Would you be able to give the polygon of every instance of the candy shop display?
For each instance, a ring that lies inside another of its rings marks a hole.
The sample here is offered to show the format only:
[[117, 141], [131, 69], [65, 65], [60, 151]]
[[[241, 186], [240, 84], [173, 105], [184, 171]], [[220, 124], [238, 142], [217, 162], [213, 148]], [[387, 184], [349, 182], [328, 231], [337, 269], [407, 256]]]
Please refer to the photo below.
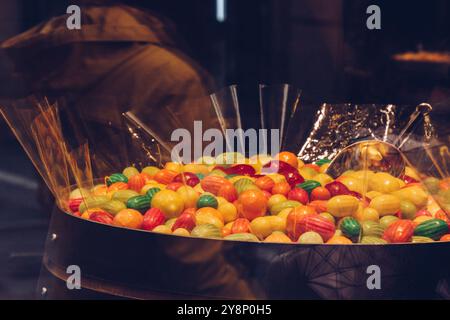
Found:
[[66, 209], [73, 215], [96, 222], [114, 226], [179, 236], [271, 243], [316, 244], [366, 244], [377, 245], [403, 243], [425, 243], [450, 240], [450, 214], [435, 201], [437, 196], [444, 203], [450, 203], [450, 181], [420, 176], [408, 166], [404, 175], [399, 178], [388, 173], [365, 170], [347, 170], [335, 179], [326, 173], [330, 160], [322, 159], [314, 163], [305, 163], [292, 153], [284, 151], [272, 159], [265, 155], [255, 158], [261, 161], [251, 161], [242, 156], [237, 164], [205, 164], [201, 162], [185, 164], [169, 162], [162, 168], [151, 166], [140, 169], [129, 167], [105, 177], [104, 182], [89, 189], [77, 188], [70, 193]]

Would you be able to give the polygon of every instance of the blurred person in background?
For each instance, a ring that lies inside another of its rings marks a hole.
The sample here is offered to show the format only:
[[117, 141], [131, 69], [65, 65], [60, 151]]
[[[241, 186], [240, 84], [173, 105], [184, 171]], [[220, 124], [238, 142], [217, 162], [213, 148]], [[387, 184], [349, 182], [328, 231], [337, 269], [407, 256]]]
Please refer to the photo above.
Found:
[[122, 0], [79, 0], [70, 2], [81, 7], [81, 30], [68, 30], [67, 25], [68, 14], [53, 17], [26, 31], [3, 42], [0, 46], [12, 60], [17, 74], [25, 80], [32, 94], [49, 97], [50, 101], [56, 101], [80, 121], [79, 126], [84, 128], [84, 133], [88, 138], [97, 174], [123, 167], [123, 156], [126, 152], [124, 146], [119, 157], [111, 151], [121, 147], [117, 145], [124, 142], [124, 135], [128, 135], [123, 126], [122, 113], [131, 110], [145, 122], [151, 122], [152, 115], [165, 106], [174, 106], [178, 114], [187, 114], [193, 106], [184, 102], [197, 97], [203, 97], [210, 93], [212, 82], [205, 71], [184, 53], [183, 46], [171, 23], [166, 18], [136, 6], [144, 1]]

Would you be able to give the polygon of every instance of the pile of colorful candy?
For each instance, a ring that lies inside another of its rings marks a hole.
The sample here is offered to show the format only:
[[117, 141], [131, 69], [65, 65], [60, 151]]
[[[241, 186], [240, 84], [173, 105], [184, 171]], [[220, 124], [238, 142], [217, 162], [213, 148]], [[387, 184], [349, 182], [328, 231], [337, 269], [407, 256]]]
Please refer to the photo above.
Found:
[[125, 168], [122, 173], [115, 173], [105, 178], [105, 184], [98, 185], [90, 190], [76, 189], [71, 193], [67, 208], [74, 214], [93, 221], [116, 226], [182, 236], [221, 238], [228, 240], [316, 244], [348, 244], [355, 243], [374, 244], [445, 241], [450, 241], [449, 216], [437, 204], [426, 190], [431, 190], [450, 201], [450, 181], [427, 178], [422, 185], [417, 174], [408, 167], [402, 180], [384, 172], [375, 173], [367, 170], [347, 171], [335, 180], [325, 173], [329, 163], [326, 158], [313, 164], [305, 164], [292, 153], [282, 151], [274, 160], [262, 155], [249, 159], [239, 156], [239, 161], [231, 165], [193, 163], [189, 164], [167, 163], [164, 168], [146, 167], [139, 171], [133, 167]]

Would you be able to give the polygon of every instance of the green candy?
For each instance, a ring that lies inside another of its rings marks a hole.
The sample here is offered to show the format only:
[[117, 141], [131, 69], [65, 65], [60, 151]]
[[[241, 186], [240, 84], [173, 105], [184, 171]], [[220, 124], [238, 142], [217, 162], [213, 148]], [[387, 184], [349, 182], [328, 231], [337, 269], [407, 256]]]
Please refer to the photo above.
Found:
[[428, 237], [418, 236], [413, 236], [411, 242], [414, 243], [425, 243], [434, 242], [434, 240]]
[[401, 202], [400, 200], [400, 209], [402, 214], [402, 218], [412, 220], [415, 218], [415, 214], [417, 211], [417, 209], [415, 205], [411, 202], [406, 200], [402, 200]]
[[88, 198], [87, 198], [82, 201], [79, 207], [79, 212], [82, 213], [88, 209], [93, 208], [99, 208], [104, 204], [109, 201], [109, 198], [106, 196], [93, 196]]
[[140, 212], [144, 212], [150, 208], [150, 198], [146, 195], [138, 195], [140, 196], [136, 196], [129, 199], [128, 200], [126, 204], [127, 208], [128, 208], [140, 211]]
[[199, 225], [194, 228], [191, 233], [191, 236], [195, 237], [208, 238], [221, 238], [222, 234], [221, 230], [217, 227], [211, 224], [202, 224], [204, 225]]
[[373, 221], [364, 221], [361, 223], [362, 231], [362, 236], [364, 237], [369, 236], [374, 237], [381, 238], [384, 232], [384, 228], [378, 223]]
[[106, 182], [107, 186], [109, 186], [114, 183], [118, 182], [122, 182], [127, 183], [128, 181], [128, 177], [121, 173], [115, 173], [106, 178]]
[[387, 241], [381, 238], [376, 237], [372, 236], [365, 236], [361, 239], [360, 243], [365, 244], [371, 244], [378, 245], [387, 244]]
[[380, 224], [385, 230], [388, 227], [394, 222], [398, 220], [398, 217], [391, 215], [387, 215], [380, 218]]
[[126, 190], [119, 190], [113, 193], [112, 200], [117, 200], [122, 202], [125, 203], [129, 200], [128, 199], [139, 195], [139, 193], [133, 190], [128, 189]]
[[357, 239], [360, 237], [361, 233], [361, 226], [360, 224], [355, 218], [351, 217], [344, 217], [340, 222], [340, 229], [344, 235], [352, 239]]
[[231, 234], [225, 237], [224, 239], [227, 240], [242, 241], [255, 242], [259, 242], [259, 240], [254, 234], [248, 233], [237, 233], [235, 234]]
[[418, 225], [414, 230], [414, 236], [419, 236], [426, 237], [430, 238], [434, 240], [439, 240], [441, 236], [442, 236], [448, 232], [448, 227], [447, 223], [443, 220], [439, 219], [431, 219], [423, 222]]
[[331, 161], [331, 160], [327, 158], [322, 158], [324, 159], [321, 159], [315, 162], [316, 165], [321, 166], [324, 164], [330, 163]]
[[151, 205], [151, 202], [155, 194], [161, 191], [161, 189], [157, 187], [153, 187], [155, 188], [151, 188], [146, 192], [146, 196], [149, 198], [149, 202]]
[[233, 184], [238, 194], [246, 190], [257, 188], [254, 184], [252, 180], [247, 178], [242, 178], [238, 180]]
[[239, 175], [236, 174], [229, 174], [224, 177], [229, 180], [230, 179]]
[[217, 200], [214, 196], [206, 194], [199, 197], [199, 198], [197, 201], [197, 208], [210, 207], [217, 209], [218, 205], [218, 201]]
[[196, 175], [199, 179], [200, 180], [204, 179], [205, 175], [201, 173], [197, 173]]
[[111, 200], [101, 205], [100, 208], [111, 214], [115, 216], [117, 213], [124, 209], [126, 209], [126, 205], [121, 201], [117, 200]]
[[308, 194], [310, 194], [312, 190], [316, 188], [316, 187], [320, 187], [321, 185], [318, 181], [312, 180], [307, 180], [304, 182], [296, 185], [296, 187], [301, 188], [308, 192]]

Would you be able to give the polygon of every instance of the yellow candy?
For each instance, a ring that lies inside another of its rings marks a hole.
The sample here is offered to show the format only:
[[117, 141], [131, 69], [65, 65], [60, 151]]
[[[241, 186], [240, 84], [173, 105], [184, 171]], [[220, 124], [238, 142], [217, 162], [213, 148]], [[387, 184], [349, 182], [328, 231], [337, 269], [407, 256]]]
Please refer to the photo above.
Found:
[[249, 179], [253, 181], [255, 180], [254, 178], [246, 176], [235, 176], [230, 179], [228, 180], [232, 183], [236, 183], [235, 182], [241, 179]]
[[266, 175], [271, 178], [275, 183], [279, 183], [286, 182], [286, 178], [282, 175], [277, 173], [273, 173]]
[[201, 186], [201, 185], [199, 182], [195, 187], [194, 185], [194, 190], [200, 194], [206, 193], [205, 192]]
[[220, 201], [217, 209], [222, 215], [225, 223], [228, 223], [237, 219], [238, 215], [236, 207], [231, 203], [222, 198], [222, 199], [226, 201]]
[[167, 162], [164, 167], [165, 169], [173, 171], [179, 173], [183, 172], [184, 167], [183, 164], [176, 162]]
[[419, 216], [414, 219], [413, 222], [415, 226], [419, 225], [419, 224], [428, 220], [433, 219], [432, 217], [423, 215], [421, 216]]
[[276, 215], [278, 216], [266, 216], [265, 218], [270, 222], [272, 231], [283, 231], [283, 233], [286, 229], [286, 218], [280, 217], [282, 216]]
[[324, 186], [329, 183], [333, 181], [333, 178], [327, 174], [323, 173], [320, 173], [314, 176], [314, 180], [319, 182], [322, 186]]
[[370, 199], [372, 199], [380, 195], [382, 195], [382, 193], [377, 191], [370, 191], [366, 193], [366, 197]]
[[421, 187], [417, 186], [413, 186], [405, 188], [404, 188], [394, 192], [391, 194], [397, 197], [401, 200], [406, 200], [412, 202], [418, 209], [422, 208], [427, 205], [428, 200], [428, 196], [427, 194]]
[[154, 166], [148, 166], [144, 168], [143, 168], [141, 172], [144, 173], [148, 174], [151, 178], [152, 177], [161, 170], [158, 167]]
[[357, 198], [352, 196], [346, 195], [339, 195], [330, 199], [327, 204], [327, 211], [335, 217], [341, 217], [350, 216], [354, 214], [358, 210], [359, 202]]
[[269, 209], [275, 205], [282, 202], [286, 201], [287, 199], [284, 195], [278, 194], [271, 196], [268, 201], [268, 207]]
[[130, 167], [125, 168], [122, 173], [128, 178], [129, 178], [140, 173], [139, 172], [135, 167], [130, 166]]
[[177, 192], [170, 190], [162, 190], [155, 194], [151, 202], [152, 207], [160, 209], [163, 213], [167, 219], [178, 217], [184, 209], [184, 203], [183, 199]]
[[156, 227], [151, 231], [158, 233], [166, 234], [170, 234], [172, 233], [171, 228], [165, 225], [160, 225]]
[[382, 216], [388, 215], [392, 215], [394, 214], [400, 210], [400, 199], [392, 195], [380, 195], [371, 200], [369, 207], [375, 209], [381, 217]]
[[372, 171], [368, 170], [360, 170], [356, 171], [353, 171], [347, 175], [350, 175], [348, 176], [364, 181], [368, 181], [376, 174]]
[[387, 173], [381, 172], [380, 172], [373, 175], [369, 178], [369, 189], [375, 191], [377, 191], [383, 193], [390, 193], [400, 189], [401, 185], [398, 179]]
[[379, 214], [377, 210], [373, 208], [368, 207], [363, 209], [361, 205], [361, 210], [357, 210], [359, 211], [355, 214], [355, 218], [359, 221], [371, 221], [378, 222], [379, 220]]
[[184, 228], [176, 228], [178, 229], [174, 230], [172, 234], [174, 235], [183, 236], [190, 236], [190, 234], [188, 230]]
[[196, 225], [211, 224], [221, 229], [224, 227], [224, 220], [220, 212], [217, 210], [213, 208], [208, 207], [206, 208], [202, 208], [198, 210], [197, 211], [195, 215], [196, 223]]
[[306, 180], [314, 180], [314, 177], [319, 173], [313, 169], [309, 167], [303, 167], [299, 169], [298, 170], [298, 171], [302, 177]]
[[416, 171], [412, 168], [408, 166], [406, 166], [405, 169], [405, 175], [410, 177], [418, 181], [422, 181], [421, 180], [419, 176]]
[[183, 186], [178, 188], [176, 192], [182, 199], [184, 204], [184, 208], [195, 208], [199, 195], [197, 191], [193, 188], [189, 186]]
[[93, 195], [97, 196], [102, 195], [107, 195], [108, 191], [108, 187], [103, 184], [101, 184], [93, 187], [91, 191]]
[[202, 164], [196, 164], [192, 163], [190, 164], [186, 164], [184, 167], [184, 172], [191, 172], [195, 174], [200, 174], [207, 175], [209, 172], [209, 170], [207, 166]]
[[272, 225], [268, 218], [269, 217], [257, 217], [251, 221], [250, 227], [253, 234], [257, 236], [260, 240], [262, 240], [271, 234], [273, 230], [272, 229]]
[[364, 194], [367, 187], [368, 186], [365, 187], [363, 182], [364, 181], [357, 178], [347, 176], [338, 180], [345, 185], [349, 190], [357, 192], [361, 194]]
[[294, 208], [286, 208], [282, 210], [276, 215], [279, 217], [284, 218], [282, 219], [287, 219], [287, 217], [292, 210]]

